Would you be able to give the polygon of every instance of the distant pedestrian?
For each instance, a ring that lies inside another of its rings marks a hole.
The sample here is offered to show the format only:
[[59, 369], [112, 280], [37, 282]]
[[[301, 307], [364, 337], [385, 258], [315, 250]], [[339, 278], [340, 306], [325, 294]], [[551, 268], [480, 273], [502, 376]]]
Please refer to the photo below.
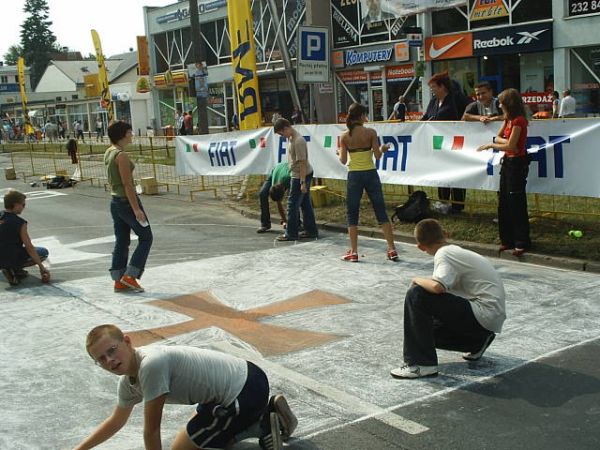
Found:
[[527, 205], [526, 185], [529, 167], [529, 160], [526, 148], [528, 122], [526, 118], [525, 106], [519, 93], [516, 89], [508, 89], [500, 93], [499, 98], [505, 117], [505, 121], [493, 143], [480, 146], [477, 151], [490, 149], [499, 150], [504, 152], [501, 165], [498, 213], [499, 232], [501, 244], [499, 251], [513, 249], [513, 256], [521, 256], [531, 245], [529, 219]]
[[38, 265], [42, 282], [48, 282], [50, 278], [50, 271], [42, 264], [49, 254], [46, 248], [33, 246], [27, 228], [27, 221], [19, 217], [26, 205], [26, 197], [23, 193], [13, 190], [4, 195], [4, 211], [0, 212], [0, 269], [10, 285], [17, 286], [28, 274], [24, 267]]
[[[275, 122], [274, 129], [275, 133], [287, 139], [287, 150], [288, 162], [291, 178], [287, 210], [287, 225], [285, 233], [278, 237], [277, 241], [294, 241], [300, 238], [318, 238], [318, 231], [310, 196], [310, 188], [313, 177], [313, 169], [309, 161], [307, 142], [291, 125], [287, 119], [281, 118]], [[304, 231], [299, 234], [299, 213], [302, 209]]]
[[394, 104], [392, 112], [387, 120], [396, 120], [401, 122], [405, 122], [406, 112], [406, 107], [405, 100], [404, 96], [399, 96], [398, 101]]
[[387, 259], [394, 261], [400, 260], [395, 247], [392, 227], [385, 209], [385, 205], [381, 183], [373, 158], [380, 159], [383, 153], [387, 152], [389, 147], [385, 145], [379, 146], [377, 133], [374, 129], [363, 127], [367, 119], [367, 109], [359, 103], [354, 103], [349, 107], [346, 122], [348, 130], [342, 136], [340, 142], [339, 159], [342, 164], [348, 163], [347, 196], [346, 195], [348, 232], [351, 248], [341, 259], [351, 262], [358, 262], [358, 226], [360, 203], [364, 192], [366, 191], [375, 213], [377, 220], [381, 227], [387, 243]]
[[576, 117], [576, 102], [575, 98], [571, 96], [571, 91], [567, 88], [563, 93], [563, 98], [560, 105], [559, 118], [572, 118]]
[[[133, 134], [131, 125], [121, 121], [116, 121], [108, 127], [108, 136], [112, 144], [106, 151], [104, 157], [112, 198], [110, 208], [113, 221], [116, 240], [112, 256], [112, 262], [110, 270], [115, 292], [123, 292], [130, 289], [136, 292], [144, 291], [138, 282], [144, 271], [153, 240], [153, 234], [146, 213], [136, 192], [133, 180], [133, 171], [135, 167], [125, 151], [125, 147], [132, 142]], [[131, 230], [138, 236], [138, 244], [128, 264], [128, 258]]]
[[103, 138], [104, 134], [103, 129], [103, 124], [102, 120], [98, 118], [96, 122], [96, 140], [99, 141]]
[[190, 111], [184, 116], [184, 121], [185, 135], [193, 135], [193, 113], [194, 112]]
[[560, 96], [558, 92], [559, 91], [553, 91], [552, 96], [552, 118], [557, 118], [559, 117], [560, 107]]
[[84, 140], [84, 135], [83, 128], [81, 120], [76, 120], [73, 125], [74, 127], [75, 137], [78, 141], [80, 138], [83, 142]]
[[70, 139], [67, 143], [66, 147], [68, 154], [71, 158], [72, 164], [77, 164], [78, 162], [78, 148], [77, 141], [74, 139]]
[[291, 117], [293, 125], [294, 124], [300, 124], [304, 123], [303, 113], [302, 113], [301, 109], [297, 106], [296, 105], [293, 112]]
[[184, 114], [183, 114], [181, 109], [177, 108], [175, 115], [175, 133], [178, 135], [184, 135], [185, 131], [184, 124]]
[[58, 121], [58, 134], [60, 139], [64, 139], [66, 138], [65, 134], [66, 132], [65, 125], [62, 121]]
[[479, 360], [495, 338], [495, 334], [501, 332], [506, 317], [505, 308], [505, 292], [500, 275], [486, 258], [472, 251], [450, 244], [446, 240], [446, 233], [435, 219], [424, 219], [415, 226], [414, 235], [419, 249], [434, 257], [433, 275], [429, 278], [414, 277], [405, 297], [403, 335], [403, 358], [405, 365], [390, 372], [394, 378], [411, 379], [438, 375], [438, 361], [436, 348], [463, 352], [463, 359], [470, 361]]

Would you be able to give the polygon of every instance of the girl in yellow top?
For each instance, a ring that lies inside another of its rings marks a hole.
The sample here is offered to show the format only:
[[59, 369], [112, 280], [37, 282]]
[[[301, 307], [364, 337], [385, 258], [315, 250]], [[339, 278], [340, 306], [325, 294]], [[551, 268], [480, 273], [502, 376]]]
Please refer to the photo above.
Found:
[[387, 259], [398, 262], [399, 258], [395, 247], [391, 223], [386, 212], [381, 183], [373, 158], [380, 159], [383, 153], [390, 148], [386, 145], [379, 146], [376, 130], [362, 126], [367, 119], [365, 107], [357, 103], [353, 103], [349, 108], [346, 123], [348, 130], [342, 136], [338, 153], [340, 162], [345, 165], [348, 163], [347, 196], [347, 210], [348, 232], [350, 239], [351, 249], [341, 258], [346, 261], [358, 262], [358, 232], [357, 227], [358, 223], [360, 202], [364, 191], [366, 191], [374, 210], [377, 219], [382, 228], [387, 244]]

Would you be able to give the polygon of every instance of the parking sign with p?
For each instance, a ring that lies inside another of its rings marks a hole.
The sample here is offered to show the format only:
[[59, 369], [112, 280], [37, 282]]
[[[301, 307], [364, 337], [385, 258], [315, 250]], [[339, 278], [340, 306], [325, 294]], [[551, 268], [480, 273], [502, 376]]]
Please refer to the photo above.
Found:
[[330, 78], [329, 37], [329, 29], [320, 27], [311, 27], [301, 26], [298, 33], [299, 47], [299, 57], [297, 63], [297, 78], [299, 82], [318, 83], [328, 82]]

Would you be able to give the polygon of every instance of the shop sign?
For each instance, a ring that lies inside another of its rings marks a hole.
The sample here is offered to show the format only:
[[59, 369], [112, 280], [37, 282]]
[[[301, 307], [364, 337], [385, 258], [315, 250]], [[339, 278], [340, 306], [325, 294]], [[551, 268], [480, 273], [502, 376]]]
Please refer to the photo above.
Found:
[[297, 59], [297, 81], [308, 83], [315, 82], [326, 82], [330, 80], [329, 39], [329, 29], [322, 27], [314, 27], [300, 26], [298, 30], [299, 53]]
[[146, 76], [150, 74], [150, 68], [148, 46], [147, 36], [136, 36], [137, 45], [138, 67], [138, 75], [142, 76]]
[[440, 36], [434, 36], [426, 39], [425, 44], [425, 56], [427, 61], [436, 60], [451, 59], [471, 57], [473, 54], [472, 42], [473, 44], [473, 33], [461, 33], [457, 34]]
[[524, 103], [529, 104], [552, 104], [553, 99], [551, 93], [543, 92], [526, 92], [521, 94]]
[[407, 42], [399, 42], [394, 45], [395, 61], [399, 62], [408, 61], [410, 60], [410, 57], [409, 46]]
[[367, 72], [360, 70], [356, 70], [354, 71], [349, 71], [339, 72], [338, 74], [340, 78], [345, 84], [350, 85], [363, 84], [367, 84]]
[[547, 22], [537, 24], [502, 28], [491, 30], [476, 32], [473, 33], [473, 55], [478, 56], [487, 55], [532, 52], [552, 50], [552, 23]]
[[447, 8], [463, 6], [467, 4], [467, 0], [388, 0], [390, 10], [397, 16], [403, 16], [421, 13], [432, 10], [447, 9]]
[[569, 0], [569, 9], [568, 13], [569, 17], [589, 14], [600, 13], [600, 0]]
[[0, 84], [0, 93], [11, 92], [19, 92], [19, 84], [13, 83], [9, 83], [7, 84]]
[[[188, 6], [183, 8], [179, 8], [164, 15], [160, 16], [156, 18], [156, 22], [161, 25], [183, 20], [189, 18], [189, 10]], [[207, 13], [227, 6], [227, 0], [211, 0], [207, 1], [202, 1], [198, 2], [198, 10], [199, 14]]]
[[332, 94], [333, 92], [333, 84], [329, 83], [321, 83], [323, 84], [318, 84], [318, 90], [319, 94]]
[[472, 10], [470, 17], [471, 21], [494, 19], [508, 16], [508, 11], [505, 5], [503, 0], [477, 0]]
[[405, 64], [407, 65], [392, 66], [386, 67], [386, 79], [389, 81], [405, 81], [411, 79], [415, 76], [414, 65], [412, 64]]
[[412, 47], [421, 47], [422, 45], [423, 36], [422, 33], [410, 33], [412, 34], [407, 34], [408, 45]]
[[331, 57], [333, 67], [338, 68], [343, 68], [344, 66], [344, 52], [342, 51], [333, 51]]
[[393, 52], [393, 48], [386, 48], [381, 49], [358, 50], [347, 50], [346, 53], [346, 59], [345, 57], [346, 66], [350, 66], [362, 64], [366, 64], [378, 62], [385, 62], [390, 60]]

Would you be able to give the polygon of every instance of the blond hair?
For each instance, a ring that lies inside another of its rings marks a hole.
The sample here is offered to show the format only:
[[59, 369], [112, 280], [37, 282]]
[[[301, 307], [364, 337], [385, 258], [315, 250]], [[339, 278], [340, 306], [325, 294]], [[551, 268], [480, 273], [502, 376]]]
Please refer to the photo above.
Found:
[[424, 219], [417, 223], [414, 233], [415, 238], [419, 244], [429, 247], [438, 244], [444, 243], [446, 238], [443, 228], [437, 220], [433, 219]]
[[98, 341], [103, 337], [108, 335], [109, 337], [118, 341], [124, 341], [124, 334], [121, 329], [114, 325], [110, 324], [104, 324], [94, 327], [88, 334], [86, 340], [86, 349], [89, 354], [89, 349]]

